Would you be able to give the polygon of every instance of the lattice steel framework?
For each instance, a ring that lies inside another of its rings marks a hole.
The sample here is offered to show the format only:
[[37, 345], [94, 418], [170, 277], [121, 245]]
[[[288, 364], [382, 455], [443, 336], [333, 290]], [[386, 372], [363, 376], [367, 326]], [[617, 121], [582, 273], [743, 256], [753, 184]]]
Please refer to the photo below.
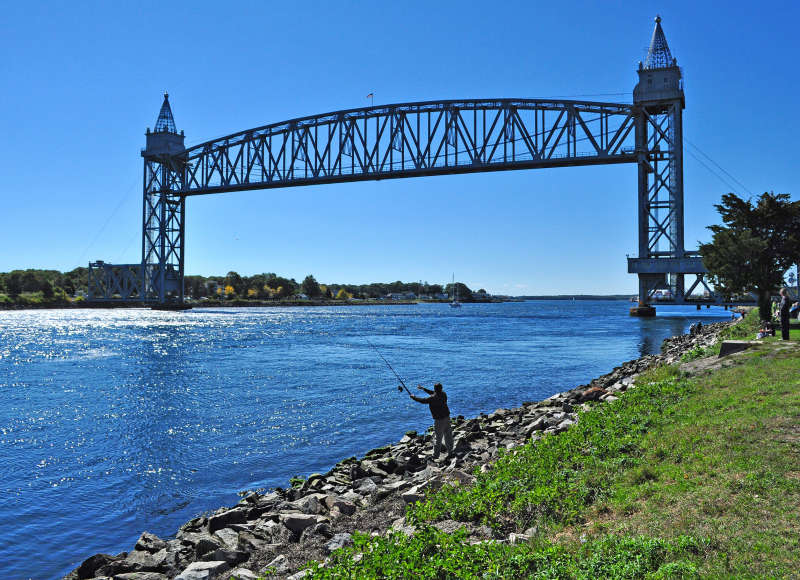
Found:
[[[686, 252], [684, 248], [682, 110], [685, 106], [681, 71], [671, 54], [660, 23], [661, 19], [657, 18], [645, 65], [639, 65], [639, 82], [634, 91], [634, 105], [639, 109], [636, 132], [636, 147], [638, 158], [638, 257], [628, 259], [629, 272], [637, 273], [639, 278], [639, 303], [646, 306], [658, 291], [668, 291], [669, 301], [677, 303], [700, 300], [689, 298], [693, 291], [701, 285], [708, 293], [708, 301], [716, 299], [704, 279], [706, 270], [696, 252]], [[690, 288], [686, 290], [684, 279], [686, 274], [693, 274], [697, 277]]]
[[518, 99], [495, 99], [410, 103], [355, 109], [296, 119], [241, 132], [195, 146], [186, 151], [187, 164], [183, 195], [363, 180], [548, 167], [634, 162], [633, 141], [627, 141], [635, 126], [634, 110], [631, 105], [574, 101]]
[[[698, 256], [684, 251], [683, 228], [683, 186], [682, 113], [684, 98], [680, 70], [671, 55], [658, 18], [645, 65], [640, 64], [633, 104], [541, 99], [492, 99], [432, 101], [359, 108], [305, 117], [250, 129], [184, 149], [182, 132], [178, 135], [166, 93], [154, 131], [148, 131], [144, 160], [144, 188], [142, 262], [137, 275], [134, 265], [115, 267], [98, 262], [89, 266], [96, 296], [163, 303], [183, 300], [185, 201], [187, 196], [235, 191], [381, 179], [551, 167], [625, 163], [638, 163], [639, 257], [629, 258], [629, 271], [640, 275], [639, 302], [647, 304], [657, 289], [670, 288], [675, 302], [682, 302], [703, 281], [704, 269]], [[685, 293], [683, 278], [686, 273], [698, 274], [698, 281]]]
[[141, 264], [113, 265], [100, 261], [89, 264], [89, 300], [146, 302], [159, 304], [178, 303], [183, 302], [183, 292], [185, 232], [185, 197], [177, 193], [184, 188], [185, 169], [184, 134], [177, 132], [167, 94], [165, 95], [153, 133], [148, 129], [146, 133], [146, 148], [141, 152], [144, 159], [143, 195], [142, 260]]
[[184, 174], [180, 157], [145, 157], [144, 167], [143, 260], [143, 286], [145, 299], [161, 302], [183, 300], [184, 250], [185, 228], [185, 197], [176, 194], [182, 187]]

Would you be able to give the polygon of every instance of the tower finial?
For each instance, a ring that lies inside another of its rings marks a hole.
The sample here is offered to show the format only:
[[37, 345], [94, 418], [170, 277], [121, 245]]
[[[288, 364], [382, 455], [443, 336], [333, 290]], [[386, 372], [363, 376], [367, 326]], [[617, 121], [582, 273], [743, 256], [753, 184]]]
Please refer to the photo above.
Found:
[[675, 61], [672, 56], [661, 26], [661, 18], [658, 14], [655, 18], [655, 25], [644, 67], [646, 69], [666, 68], [675, 65]]
[[175, 134], [177, 131], [170, 105], [168, 100], [169, 96], [165, 90], [164, 95], [164, 100], [157, 119], [154, 131], [157, 132], [167, 132]]

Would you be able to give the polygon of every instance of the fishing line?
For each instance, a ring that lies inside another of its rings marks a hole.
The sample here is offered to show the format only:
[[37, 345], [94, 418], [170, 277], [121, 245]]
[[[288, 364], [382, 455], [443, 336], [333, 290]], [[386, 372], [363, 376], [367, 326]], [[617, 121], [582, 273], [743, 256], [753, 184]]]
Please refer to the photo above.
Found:
[[395, 370], [389, 362], [384, 357], [373, 343], [367, 339], [365, 339], [368, 344], [373, 348], [378, 355], [385, 363], [388, 367], [394, 374], [400, 382], [402, 386], [398, 386], [398, 391], [402, 392], [404, 388], [409, 395], [411, 394], [405, 383], [399, 374]]

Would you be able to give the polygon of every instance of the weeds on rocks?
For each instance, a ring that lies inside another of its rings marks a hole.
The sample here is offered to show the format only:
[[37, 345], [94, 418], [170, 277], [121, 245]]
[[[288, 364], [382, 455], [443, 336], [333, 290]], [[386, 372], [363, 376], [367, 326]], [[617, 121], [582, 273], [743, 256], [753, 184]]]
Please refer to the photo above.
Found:
[[425, 527], [412, 537], [397, 533], [387, 537], [357, 536], [353, 547], [336, 552], [325, 568], [311, 564], [309, 578], [407, 578], [424, 579], [467, 578], [502, 579], [535, 578], [566, 578], [585, 579], [608, 578], [697, 578], [697, 570], [690, 558], [704, 550], [703, 543], [691, 537], [681, 537], [671, 541], [641, 537], [625, 538], [611, 536], [577, 545], [567, 546], [539, 540], [521, 544], [509, 544], [490, 541], [470, 544], [462, 531], [448, 535], [432, 527]]
[[499, 532], [506, 533], [554, 524], [567, 525], [579, 522], [587, 506], [605, 496], [614, 478], [620, 469], [636, 467], [645, 449], [642, 445], [648, 432], [676, 402], [687, 394], [686, 382], [675, 379], [673, 367], [661, 367], [640, 379], [641, 385], [618, 401], [601, 405], [580, 415], [578, 424], [556, 436], [550, 435], [503, 454], [487, 473], [478, 473], [475, 485], [464, 487], [446, 486], [409, 509], [408, 520], [417, 523], [449, 519], [487, 524]]

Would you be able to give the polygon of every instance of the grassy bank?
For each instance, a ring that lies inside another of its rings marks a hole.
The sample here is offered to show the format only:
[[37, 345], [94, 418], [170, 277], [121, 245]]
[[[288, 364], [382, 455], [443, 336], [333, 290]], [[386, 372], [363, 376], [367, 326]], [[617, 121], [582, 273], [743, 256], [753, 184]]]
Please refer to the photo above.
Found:
[[[592, 578], [797, 577], [800, 561], [800, 393], [800, 344], [772, 339], [736, 357], [731, 365], [690, 377], [676, 367], [662, 367], [638, 378], [636, 386], [615, 402], [598, 405], [583, 413], [577, 425], [558, 436], [547, 436], [505, 454], [471, 486], [441, 488], [408, 510], [407, 517], [419, 530], [412, 538], [397, 532], [384, 537], [358, 537], [353, 547], [335, 552], [326, 568], [311, 564], [311, 578], [448, 577], [519, 578]], [[464, 532], [447, 534], [434, 527], [442, 519], [488, 525], [502, 538], [513, 532], [527, 534], [521, 543], [496, 542], [470, 543]], [[753, 338], [757, 321], [751, 317], [731, 331], [731, 337]], [[714, 353], [711, 349], [686, 357], [695, 360]]]

